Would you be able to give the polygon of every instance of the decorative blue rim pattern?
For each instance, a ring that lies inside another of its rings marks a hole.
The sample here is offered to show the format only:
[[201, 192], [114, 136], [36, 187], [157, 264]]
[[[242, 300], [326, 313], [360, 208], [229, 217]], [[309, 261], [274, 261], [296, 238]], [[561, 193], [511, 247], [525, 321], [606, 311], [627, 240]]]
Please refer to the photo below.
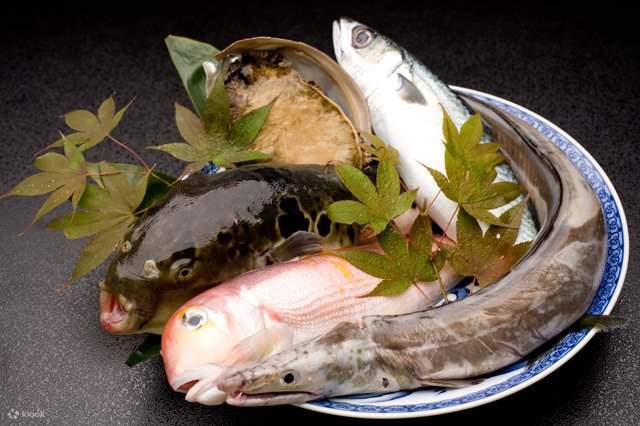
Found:
[[[624, 212], [614, 188], [596, 161], [571, 137], [549, 121], [522, 107], [500, 98], [494, 96], [464, 88], [452, 87], [457, 91], [499, 108], [508, 114], [527, 122], [561, 149], [586, 179], [599, 198], [605, 215], [608, 238], [608, 249], [605, 270], [599, 289], [589, 310], [590, 314], [606, 314], [610, 312], [617, 299], [624, 280], [628, 259], [628, 232]], [[466, 409], [504, 397], [541, 379], [566, 362], [592, 338], [594, 331], [581, 330], [569, 333], [547, 352], [543, 354], [521, 372], [493, 386], [459, 397], [417, 404], [379, 405], [353, 403], [334, 400], [324, 400], [303, 404], [302, 407], [321, 412], [345, 416], [388, 418], [427, 416]], [[388, 400], [400, 400], [413, 392], [403, 392], [403, 395]]]

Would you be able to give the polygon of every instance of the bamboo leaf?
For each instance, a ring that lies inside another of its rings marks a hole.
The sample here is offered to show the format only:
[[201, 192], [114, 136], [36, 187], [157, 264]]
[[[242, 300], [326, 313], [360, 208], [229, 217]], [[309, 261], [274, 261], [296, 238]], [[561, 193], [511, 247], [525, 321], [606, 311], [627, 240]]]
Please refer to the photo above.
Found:
[[206, 61], [211, 61], [219, 51], [214, 47], [209, 44], [187, 38], [173, 35], [169, 35], [165, 40], [166, 45], [169, 51], [172, 60], [176, 68], [189, 97], [199, 115], [203, 113], [206, 97], [205, 86], [206, 76], [202, 64]]

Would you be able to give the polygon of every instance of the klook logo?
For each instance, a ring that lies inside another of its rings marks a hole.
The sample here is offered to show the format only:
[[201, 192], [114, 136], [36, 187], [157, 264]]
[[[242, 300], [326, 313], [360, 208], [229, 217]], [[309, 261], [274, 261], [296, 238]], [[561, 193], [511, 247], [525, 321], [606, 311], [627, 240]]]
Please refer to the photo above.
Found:
[[38, 418], [45, 418], [44, 410], [28, 411], [20, 411], [12, 408], [7, 412], [7, 417], [12, 420], [15, 420], [19, 418], [29, 418], [33, 419]]

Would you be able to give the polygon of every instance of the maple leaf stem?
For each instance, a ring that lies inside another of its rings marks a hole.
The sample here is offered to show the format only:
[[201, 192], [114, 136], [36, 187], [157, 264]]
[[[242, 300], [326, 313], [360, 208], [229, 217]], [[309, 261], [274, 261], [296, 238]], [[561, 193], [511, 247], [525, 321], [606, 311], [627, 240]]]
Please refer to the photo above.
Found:
[[449, 220], [444, 230], [443, 229], [443, 234], [446, 235], [449, 228], [453, 220], [456, 216], [460, 208], [460, 207], [458, 204], [457, 206]]
[[115, 172], [97, 173], [87, 173], [82, 175], [84, 175], [88, 177], [92, 177], [109, 176], [122, 174], [122, 172], [121, 172], [117, 171], [119, 172]]
[[153, 207], [153, 205], [150, 206], [145, 208], [134, 212], [133, 214], [134, 216], [138, 216], [144, 213]]
[[412, 285], [414, 285], [419, 292], [421, 293], [425, 300], [425, 301], [429, 302], [429, 300], [427, 296], [424, 292], [416, 282], [413, 282]]
[[142, 159], [142, 157], [131, 148], [122, 142], [121, 142], [110, 135], [106, 136], [113, 142], [119, 146], [124, 149], [130, 154], [138, 161], [148, 170], [146, 171], [150, 171], [151, 169], [147, 163]]
[[188, 168], [185, 167], [185, 168], [175, 180], [171, 185], [173, 185], [182, 180], [187, 176], [191, 174], [188, 169]]
[[425, 214], [429, 215], [428, 214], [433, 205], [437, 199], [437, 198], [442, 192], [442, 190], [440, 188], [434, 197], [427, 206], [425, 213]]
[[163, 178], [159, 175], [153, 172], [155, 165], [151, 167], [142, 159], [142, 157], [131, 148], [122, 142], [114, 138], [110, 135], [106, 136], [116, 144], [124, 149], [140, 162], [147, 171], [149, 173], [156, 178], [162, 182], [169, 186], [173, 186], [173, 183], [169, 182]]
[[403, 180], [401, 178], [400, 180], [400, 184], [402, 188], [403, 188], [405, 192], [408, 192], [409, 190], [407, 186]]
[[52, 147], [49, 145], [45, 147], [36, 152], [33, 156], [34, 159], [44, 152], [50, 150]]
[[438, 282], [444, 301], [445, 305], [449, 303], [445, 287], [440, 274], [439, 270], [437, 268], [433, 268], [435, 269]]

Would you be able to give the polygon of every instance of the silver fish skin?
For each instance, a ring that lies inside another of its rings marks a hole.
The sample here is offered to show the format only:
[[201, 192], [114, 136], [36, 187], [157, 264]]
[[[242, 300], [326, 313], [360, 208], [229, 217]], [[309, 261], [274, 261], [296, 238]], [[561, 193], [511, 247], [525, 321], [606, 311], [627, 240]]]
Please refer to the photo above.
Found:
[[511, 125], [498, 113], [476, 103], [485, 118], [491, 122], [520, 180], [532, 195], [532, 202], [544, 225], [528, 253], [509, 274], [494, 284], [463, 300], [430, 310], [397, 316], [366, 316], [361, 327], [344, 323], [322, 336], [275, 355], [248, 369], [231, 373], [218, 384], [228, 393], [228, 404], [245, 406], [299, 403], [318, 398], [370, 392], [387, 392], [433, 385], [446, 386], [468, 383], [470, 379], [499, 369], [519, 360], [575, 323], [588, 309], [600, 283], [606, 258], [607, 240], [603, 214], [597, 198], [583, 177], [557, 147], [523, 123]]
[[[411, 189], [418, 188], [416, 200], [421, 204], [431, 204], [430, 215], [441, 228], [446, 230], [449, 238], [456, 240], [456, 225], [455, 216], [457, 205], [441, 193], [436, 183], [423, 165], [434, 168], [444, 173], [444, 161], [443, 108], [458, 128], [473, 114], [473, 110], [442, 81], [419, 60], [387, 37], [368, 27], [349, 18], [342, 18], [333, 24], [333, 43], [337, 61], [355, 80], [366, 98], [375, 133], [400, 152], [399, 172], [404, 181]], [[530, 211], [526, 208], [516, 242], [530, 241], [536, 237], [537, 228]], [[504, 163], [496, 167], [497, 181], [516, 182], [512, 170]], [[505, 206], [492, 210], [497, 216], [523, 199], [520, 198]], [[489, 134], [485, 132], [484, 141], [490, 141]]]

